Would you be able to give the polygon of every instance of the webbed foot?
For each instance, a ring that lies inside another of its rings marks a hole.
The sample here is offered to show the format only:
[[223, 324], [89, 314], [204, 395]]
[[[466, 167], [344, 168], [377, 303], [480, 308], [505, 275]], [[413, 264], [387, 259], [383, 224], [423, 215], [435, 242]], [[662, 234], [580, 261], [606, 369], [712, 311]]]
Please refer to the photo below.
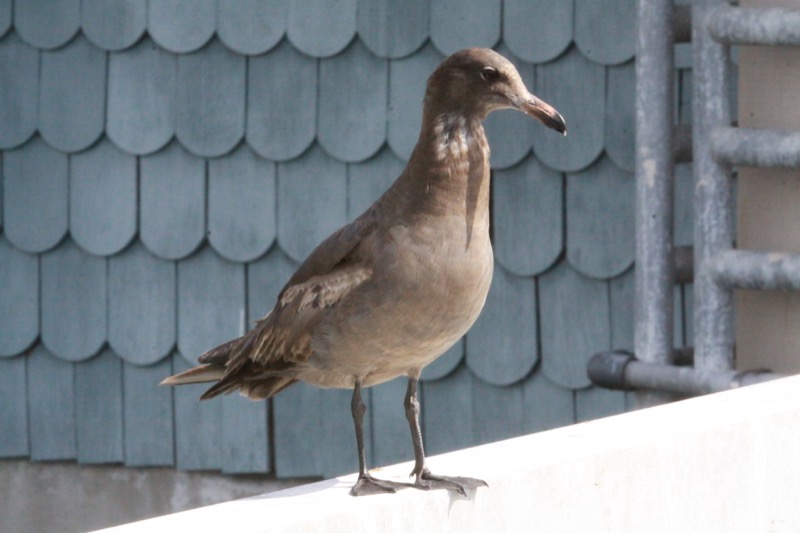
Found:
[[411, 485], [402, 483], [377, 479], [367, 474], [359, 476], [357, 481], [350, 491], [350, 496], [362, 496], [386, 493], [395, 493], [398, 489], [408, 487]]
[[433, 474], [426, 469], [421, 474], [417, 476], [414, 487], [424, 490], [438, 490], [440, 489], [453, 490], [466, 497], [468, 489], [475, 489], [482, 486], [489, 487], [485, 481], [475, 478], [452, 476], [442, 476]]

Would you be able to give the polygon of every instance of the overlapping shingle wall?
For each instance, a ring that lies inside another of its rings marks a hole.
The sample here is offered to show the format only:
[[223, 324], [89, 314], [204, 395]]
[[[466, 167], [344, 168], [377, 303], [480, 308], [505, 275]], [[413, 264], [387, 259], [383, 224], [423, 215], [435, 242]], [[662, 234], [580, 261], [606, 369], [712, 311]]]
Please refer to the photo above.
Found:
[[[238, 334], [270, 308], [279, 288], [316, 243], [367, 207], [399, 173], [416, 140], [425, 78], [444, 56], [465, 46], [493, 46], [512, 59], [533, 91], [562, 110], [571, 132], [565, 139], [512, 112], [495, 113], [487, 122], [493, 155], [493, 234], [496, 260], [495, 277], [485, 311], [464, 341], [424, 372], [424, 428], [429, 451], [439, 452], [625, 410], [625, 396], [589, 387], [584, 364], [597, 350], [631, 346], [634, 239], [633, 131], [635, 12], [633, 0], [495, 1], [363, 1], [231, 2], [62, 0], [53, 2], [0, 1], [0, 142], [3, 183], [0, 246], [0, 456], [104, 462], [243, 472], [275, 471], [282, 476], [336, 474], [356, 469], [347, 391], [323, 391], [295, 386], [266, 404], [233, 397], [199, 404], [197, 387], [169, 390], [155, 386], [165, 375], [187, 368], [204, 349]], [[371, 455], [378, 464], [410, 458], [411, 448], [401, 404], [405, 384], [398, 380], [371, 390]], [[679, 234], [690, 238], [686, 216], [680, 218]]]

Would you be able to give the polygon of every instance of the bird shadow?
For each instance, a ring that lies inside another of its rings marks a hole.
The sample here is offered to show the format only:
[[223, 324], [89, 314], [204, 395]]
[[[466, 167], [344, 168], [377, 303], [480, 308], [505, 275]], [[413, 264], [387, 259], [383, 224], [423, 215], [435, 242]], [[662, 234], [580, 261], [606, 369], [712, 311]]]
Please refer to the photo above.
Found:
[[[350, 490], [354, 484], [354, 480], [333, 478], [309, 484], [294, 487], [286, 489], [245, 498], [247, 500], [257, 500], [291, 498], [311, 495], [320, 493], [324, 491], [332, 491], [336, 493], [349, 496]], [[406, 483], [393, 480], [392, 482], [397, 489], [403, 491], [409, 489], [427, 492], [438, 492], [444, 490], [448, 493], [450, 509], [456, 502], [474, 501], [479, 487], [467, 487], [465, 496], [456, 491], [442, 488], [436, 488], [428, 490], [421, 489], [410, 482]], [[391, 494], [386, 494], [386, 496], [391, 496]], [[364, 496], [358, 496], [359, 499]]]

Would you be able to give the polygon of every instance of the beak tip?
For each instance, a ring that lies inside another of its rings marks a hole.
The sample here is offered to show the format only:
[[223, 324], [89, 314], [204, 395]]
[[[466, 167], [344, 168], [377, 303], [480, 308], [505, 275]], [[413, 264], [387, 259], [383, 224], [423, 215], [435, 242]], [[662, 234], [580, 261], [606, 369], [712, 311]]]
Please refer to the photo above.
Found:
[[533, 97], [523, 106], [517, 106], [519, 110], [523, 111], [539, 121], [547, 127], [565, 135], [567, 134], [567, 130], [566, 123], [562, 115], [554, 108], [538, 98]]
[[567, 129], [566, 124], [563, 118], [560, 114], [556, 112], [554, 116], [548, 117], [548, 120], [544, 121], [545, 125], [550, 128], [560, 133], [565, 136], [567, 135]]

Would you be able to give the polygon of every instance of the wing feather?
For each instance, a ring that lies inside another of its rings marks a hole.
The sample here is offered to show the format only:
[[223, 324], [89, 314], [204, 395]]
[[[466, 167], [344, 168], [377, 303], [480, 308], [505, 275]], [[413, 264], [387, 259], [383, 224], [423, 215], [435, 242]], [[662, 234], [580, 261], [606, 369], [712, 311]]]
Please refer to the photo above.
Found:
[[[272, 311], [256, 323], [255, 327], [244, 335], [209, 351], [200, 358], [200, 362], [224, 365], [225, 370], [222, 379], [202, 396], [206, 398], [240, 389], [252, 396], [263, 397], [267, 392], [271, 395], [294, 382], [293, 367], [311, 357], [311, 341], [317, 324], [349, 294], [372, 276], [372, 268], [361, 255], [360, 245], [374, 235], [378, 206], [373, 206], [354, 221], [335, 232], [316, 247], [283, 288]], [[256, 391], [260, 379], [264, 380], [265, 391]]]
[[255, 342], [255, 348], [250, 357], [252, 361], [265, 365], [276, 357], [289, 361], [304, 361], [311, 355], [310, 343], [314, 333], [314, 328], [327, 314], [334, 307], [351, 292], [372, 277], [372, 270], [364, 265], [350, 265], [341, 267], [325, 275], [314, 276], [302, 283], [288, 287], [282, 294]]

